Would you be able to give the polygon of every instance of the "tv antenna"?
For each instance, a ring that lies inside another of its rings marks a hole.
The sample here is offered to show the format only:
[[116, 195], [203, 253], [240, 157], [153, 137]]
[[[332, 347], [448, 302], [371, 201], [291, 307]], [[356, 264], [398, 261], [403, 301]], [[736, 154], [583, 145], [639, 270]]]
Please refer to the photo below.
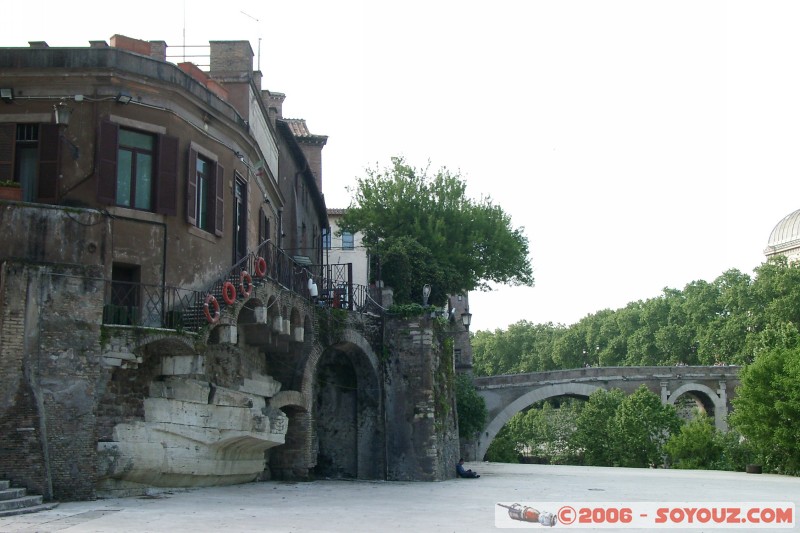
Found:
[[[257, 63], [257, 70], [259, 71], [261, 70], [260, 66], [261, 50], [261, 37], [259, 37], [258, 40]], [[261, 21], [257, 18], [241, 10], [240, 9], [240, 13], [258, 23]]]

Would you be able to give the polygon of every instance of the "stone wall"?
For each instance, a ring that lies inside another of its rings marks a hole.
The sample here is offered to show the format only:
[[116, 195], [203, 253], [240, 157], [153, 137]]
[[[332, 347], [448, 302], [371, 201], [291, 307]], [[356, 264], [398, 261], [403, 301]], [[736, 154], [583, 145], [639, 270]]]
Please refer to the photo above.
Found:
[[2, 270], [0, 329], [0, 374], [3, 386], [0, 407], [0, 425], [4, 430], [0, 436], [0, 476], [54, 499], [84, 499], [93, 497], [96, 474], [93, 457], [97, 439], [94, 400], [97, 385], [104, 373], [97, 360], [103, 293], [99, 267], [49, 266], [5, 263]]
[[443, 339], [435, 320], [425, 319], [410, 321], [387, 320], [386, 331], [386, 345], [388, 357], [385, 373], [386, 401], [387, 453], [388, 461], [387, 476], [388, 480], [441, 480], [455, 477], [455, 465], [458, 459], [459, 449], [453, 382], [454, 367], [451, 347]]

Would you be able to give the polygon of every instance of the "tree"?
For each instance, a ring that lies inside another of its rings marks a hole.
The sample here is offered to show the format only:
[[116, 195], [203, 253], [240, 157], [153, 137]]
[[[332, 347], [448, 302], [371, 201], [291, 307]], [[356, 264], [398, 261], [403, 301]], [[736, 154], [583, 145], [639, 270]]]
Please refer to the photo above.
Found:
[[456, 401], [459, 430], [459, 437], [473, 439], [483, 429], [488, 412], [483, 398], [478, 394], [472, 381], [468, 374], [458, 374], [455, 381]]
[[599, 389], [590, 395], [576, 422], [577, 427], [573, 437], [574, 447], [582, 451], [585, 465], [594, 466], [614, 466], [616, 454], [612, 438], [612, 422], [615, 414], [625, 397], [625, 393], [618, 389], [607, 390]]
[[797, 346], [787, 347], [781, 346], [759, 353], [754, 362], [743, 369], [740, 373], [741, 384], [733, 401], [735, 409], [729, 418], [731, 425], [745, 437], [767, 467], [780, 473], [793, 474], [800, 473], [800, 379], [800, 350]]
[[466, 196], [466, 184], [459, 174], [442, 168], [430, 177], [427, 169], [412, 168], [402, 157], [393, 157], [391, 166], [366, 170], [367, 177], [357, 179], [353, 202], [343, 216], [340, 225], [341, 231], [362, 232], [362, 241], [371, 257], [379, 258], [383, 281], [394, 289], [395, 302], [402, 304], [417, 302], [423, 285], [430, 284], [432, 288], [430, 303], [443, 304], [447, 295], [478, 289], [488, 289], [488, 282], [533, 286], [532, 267], [528, 258], [528, 240], [521, 228], [512, 227], [510, 217], [487, 197], [477, 202]]
[[707, 469], [714, 468], [720, 463], [723, 453], [723, 447], [710, 416], [697, 417], [682, 425], [679, 432], [670, 436], [664, 447], [666, 453], [674, 466], [680, 469]]
[[658, 396], [642, 385], [630, 395], [625, 397], [617, 409], [611, 424], [611, 437], [614, 444], [614, 455], [617, 465], [629, 467], [645, 467], [656, 464], [661, 464], [664, 444], [671, 434], [678, 432], [681, 422], [673, 405], [662, 405]]

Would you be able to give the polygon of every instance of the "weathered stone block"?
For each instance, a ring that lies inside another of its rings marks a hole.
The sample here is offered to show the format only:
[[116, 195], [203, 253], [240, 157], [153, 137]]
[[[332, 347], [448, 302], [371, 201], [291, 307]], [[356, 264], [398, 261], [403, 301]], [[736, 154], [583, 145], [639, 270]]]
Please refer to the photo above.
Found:
[[253, 375], [252, 379], [245, 378], [243, 383], [240, 387], [240, 391], [255, 394], [266, 397], [272, 397], [280, 391], [282, 384], [268, 375]]
[[193, 375], [205, 373], [205, 361], [203, 356], [197, 355], [183, 355], [181, 356], [166, 356], [162, 358], [161, 375], [169, 376], [174, 375]]

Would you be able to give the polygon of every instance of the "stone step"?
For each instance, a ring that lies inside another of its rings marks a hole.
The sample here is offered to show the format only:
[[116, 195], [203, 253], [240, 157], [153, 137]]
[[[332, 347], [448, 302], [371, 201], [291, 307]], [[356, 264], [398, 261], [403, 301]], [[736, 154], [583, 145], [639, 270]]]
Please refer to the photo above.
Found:
[[12, 516], [24, 514], [34, 513], [42, 511], [50, 510], [58, 506], [58, 502], [52, 502], [50, 503], [45, 503], [37, 505], [7, 510], [0, 510], [0, 517]]
[[0, 501], [0, 513], [4, 511], [9, 511], [27, 507], [34, 507], [42, 504], [42, 496], [24, 496], [18, 498]]
[[0, 480], [0, 490], [8, 489], [10, 486], [10, 481], [6, 480]]
[[26, 493], [26, 489], [22, 488], [0, 488], [0, 501], [16, 499], [23, 497]]

